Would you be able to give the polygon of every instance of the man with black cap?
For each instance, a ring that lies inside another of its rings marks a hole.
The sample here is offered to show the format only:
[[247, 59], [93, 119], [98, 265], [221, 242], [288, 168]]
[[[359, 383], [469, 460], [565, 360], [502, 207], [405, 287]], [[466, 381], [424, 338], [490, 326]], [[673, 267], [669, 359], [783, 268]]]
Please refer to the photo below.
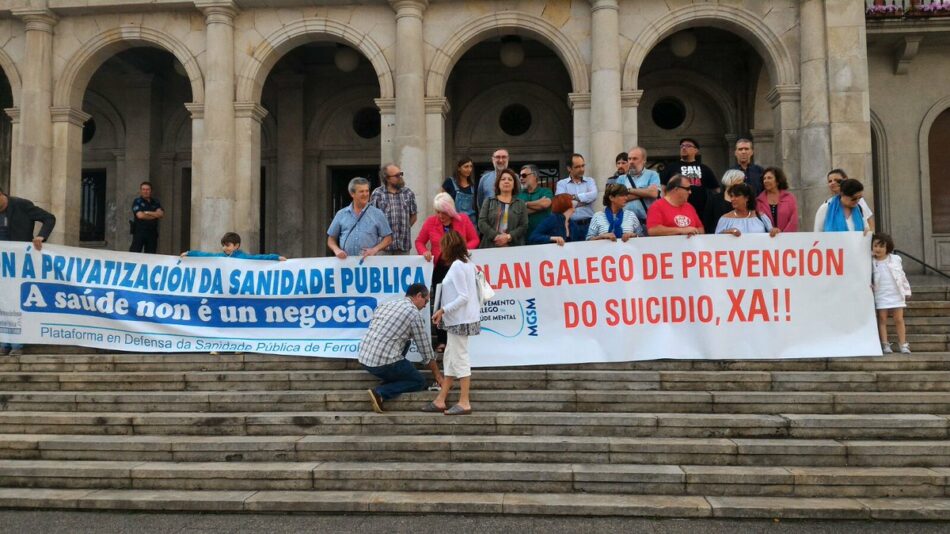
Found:
[[707, 197], [718, 191], [719, 187], [718, 179], [713, 171], [700, 161], [699, 151], [700, 147], [698, 142], [691, 138], [682, 138], [680, 142], [680, 151], [681, 161], [666, 168], [660, 181], [665, 186], [672, 176], [679, 174], [685, 177], [689, 180], [691, 188], [689, 203], [696, 209], [697, 213], [704, 213]]

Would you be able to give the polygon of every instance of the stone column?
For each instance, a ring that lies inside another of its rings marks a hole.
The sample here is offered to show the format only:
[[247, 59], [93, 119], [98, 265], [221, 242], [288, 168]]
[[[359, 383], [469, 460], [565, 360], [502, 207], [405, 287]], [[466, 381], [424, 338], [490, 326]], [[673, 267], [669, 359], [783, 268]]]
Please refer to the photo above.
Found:
[[[19, 172], [11, 177], [11, 193], [31, 200], [42, 208], [51, 209], [51, 184], [53, 129], [50, 113], [53, 89], [52, 68], [52, 49], [53, 27], [58, 20], [55, 14], [47, 9], [26, 8], [13, 10], [13, 14], [25, 23], [25, 39], [23, 60], [20, 64], [22, 68], [22, 84], [20, 106], [20, 141], [17, 147], [19, 154], [13, 158], [21, 162]], [[55, 235], [61, 235], [63, 223], [57, 225]], [[64, 215], [56, 211], [57, 218]]]
[[290, 257], [284, 250], [278, 250], [270, 244], [274, 250], [261, 250], [260, 234], [261, 156], [261, 122], [268, 112], [256, 102], [239, 102], [234, 104], [235, 112], [235, 151], [242, 156], [236, 161], [237, 199], [235, 203], [235, 213], [240, 215], [236, 217], [235, 229], [242, 237], [242, 247], [249, 252], [274, 252]]
[[235, 227], [235, 221], [247, 215], [235, 213], [236, 187], [235, 183], [234, 50], [233, 25], [237, 10], [234, 2], [227, 0], [197, 0], [196, 5], [205, 15], [206, 31], [204, 131], [202, 151], [204, 160], [199, 174], [192, 170], [192, 186], [198, 193], [198, 201], [192, 204], [192, 248], [214, 251], [219, 245], [220, 234]]
[[[125, 90], [129, 103], [123, 111], [126, 125], [125, 154], [125, 177], [116, 183], [116, 202], [119, 213], [130, 213], [132, 203], [139, 194], [140, 182], [151, 181], [152, 117], [151, 104], [153, 75], [139, 75], [127, 77]], [[174, 216], [169, 208], [172, 200], [168, 192], [160, 189], [158, 183], [153, 183], [153, 194], [163, 205], [169, 218]], [[120, 232], [116, 245], [119, 250], [127, 250], [131, 244], [131, 237], [128, 232]], [[159, 235], [170, 229], [167, 218], [163, 218], [159, 223]]]
[[[832, 166], [845, 169], [851, 177], [863, 182], [867, 197], [873, 197], [873, 183], [871, 155], [869, 84], [864, 4], [847, 0], [826, 0], [825, 18], [827, 29], [828, 57], [828, 93], [832, 155]], [[873, 205], [873, 198], [867, 198], [868, 203]]]
[[[91, 115], [70, 107], [51, 107], [50, 111], [51, 123], [53, 127], [53, 145], [57, 148], [52, 152], [50, 188], [50, 211], [58, 218], [50, 242], [74, 246], [78, 246], [81, 208], [82, 178], [81, 174], [82, 162], [82, 136], [84, 123], [90, 119]], [[23, 165], [24, 169], [32, 165], [32, 161], [29, 165]]]
[[20, 161], [19, 135], [20, 129], [20, 107], [5, 108], [4, 111], [11, 121], [10, 138], [10, 153], [9, 182], [6, 187], [9, 189], [13, 182], [13, 177], [22, 174], [19, 167]]
[[393, 140], [393, 159], [402, 169], [405, 174], [406, 183], [413, 191], [418, 193], [426, 190], [427, 171], [425, 98], [424, 73], [423, 14], [428, 5], [428, 0], [388, 0], [396, 14], [395, 107], [395, 134]]
[[160, 252], [172, 254], [179, 253], [188, 249], [180, 247], [179, 238], [180, 234], [181, 194], [180, 187], [176, 182], [174, 174], [175, 152], [163, 152], [158, 156], [159, 170], [154, 182], [161, 195], [159, 199], [165, 208], [166, 216], [161, 223], [158, 248]]
[[621, 91], [621, 102], [623, 126], [623, 145], [620, 151], [626, 151], [635, 146], [639, 146], [638, 133], [638, 107], [643, 94], [642, 90], [634, 91]]
[[[197, 103], [186, 103], [185, 107], [189, 112], [192, 120], [191, 183], [191, 195], [187, 202], [182, 198], [182, 206], [188, 208], [187, 212], [183, 209], [179, 216], [181, 226], [188, 220], [188, 242], [181, 243], [181, 249], [187, 249], [197, 248], [200, 241], [200, 229], [195, 228], [197, 219], [194, 215], [199, 213], [203, 196], [200, 188], [199, 177], [203, 176], [204, 160], [203, 144], [204, 134], [204, 105]], [[182, 240], [186, 239], [182, 231]]]
[[381, 125], [380, 138], [380, 162], [386, 162], [395, 160], [394, 149], [394, 141], [396, 129], [395, 110], [395, 98], [377, 98], [373, 100], [380, 112]]
[[[799, 85], [781, 85], [775, 87], [766, 97], [773, 110], [776, 135], [774, 140], [777, 157], [776, 163], [783, 168], [789, 176], [796, 177], [800, 175], [800, 154], [799, 150], [800, 142], [801, 89]], [[797, 191], [796, 187], [800, 182], [792, 178], [792, 189]], [[807, 216], [804, 220], [808, 220]]]
[[[825, 30], [825, 0], [803, 0], [800, 9], [801, 71], [801, 112], [800, 153], [804, 156], [801, 161], [800, 175], [796, 176], [788, 171], [794, 189], [798, 189], [799, 208], [805, 228], [809, 228], [818, 207], [828, 196], [826, 177], [828, 171], [832, 168], [830, 123], [828, 93], [828, 54]], [[780, 150], [780, 137], [776, 142], [776, 151]], [[777, 122], [776, 130], [780, 129]]]
[[[111, 249], [122, 250], [128, 250], [131, 238], [127, 221], [132, 217], [131, 205], [122, 206], [117, 203], [113, 188], [113, 194], [106, 193], [111, 204], [107, 205], [107, 214], [111, 211], [115, 213], [111, 226], [107, 218], [106, 239]], [[111, 179], [113, 183], [122, 183], [128, 179], [126, 171], [125, 158], [125, 148], [111, 150], [114, 161], [114, 172], [112, 176], [107, 176], [107, 180]], [[181, 250], [187, 250], [187, 246]]]
[[[573, 115], [573, 128], [574, 132], [573, 145], [573, 150], [578, 153], [585, 155], [585, 158], [590, 159], [587, 155], [590, 154], [591, 102], [591, 93], [568, 93], [568, 103]], [[562, 167], [559, 171], [562, 175], [566, 175], [566, 170]], [[571, 162], [566, 160], [565, 165]]]
[[425, 189], [417, 192], [417, 203], [419, 210], [419, 222], [413, 229], [414, 236], [421, 227], [421, 222], [426, 217], [433, 214], [432, 199], [440, 191], [442, 182], [448, 174], [446, 173], [445, 150], [445, 118], [451, 108], [446, 97], [428, 97], [425, 99], [426, 107], [427, 165], [429, 173]]
[[622, 150], [623, 138], [621, 102], [621, 86], [619, 32], [619, 8], [617, 0], [591, 0], [592, 71], [591, 76], [591, 154], [584, 154], [587, 159], [587, 174], [601, 181], [614, 172], [614, 157]]
[[280, 208], [277, 212], [277, 247], [285, 256], [296, 257], [302, 256], [304, 205], [303, 199], [304, 177], [304, 139], [305, 135], [304, 112], [303, 76], [291, 74], [281, 74], [275, 77], [278, 86], [277, 121], [277, 181], [279, 194], [278, 203]]

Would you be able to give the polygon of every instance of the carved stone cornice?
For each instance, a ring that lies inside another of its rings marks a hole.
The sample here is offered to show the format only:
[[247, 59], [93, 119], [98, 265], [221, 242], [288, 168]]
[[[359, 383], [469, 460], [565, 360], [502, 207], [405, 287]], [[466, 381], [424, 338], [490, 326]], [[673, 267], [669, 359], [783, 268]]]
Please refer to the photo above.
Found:
[[627, 90], [625, 91], [621, 91], [621, 104], [622, 108], [633, 108], [638, 107], [644, 92], [643, 90]]
[[388, 0], [395, 13], [397, 22], [401, 18], [408, 17], [422, 19], [423, 15], [429, 4], [428, 0]]
[[568, 105], [571, 110], [580, 109], [591, 109], [591, 93], [568, 93]]
[[21, 19], [25, 24], [26, 31], [43, 31], [48, 33], [52, 33], [54, 27], [60, 18], [54, 12], [48, 9], [26, 8], [21, 9], [16, 9], [12, 10], [12, 14], [16, 17]]
[[425, 97], [425, 110], [426, 114], [440, 113], [443, 117], [450, 111], [451, 107], [446, 97]]
[[199, 119], [203, 119], [204, 109], [204, 105], [199, 103], [185, 103], [184, 105], [186, 109], [190, 112], [191, 118], [194, 120]]
[[591, 0], [591, 11], [592, 13], [603, 9], [607, 9], [617, 11], [619, 11], [619, 2], [616, 0]]
[[20, 121], [20, 107], [12, 107], [10, 108], [5, 108], [4, 111], [9, 118], [13, 124], [18, 124]]
[[794, 84], [790, 84], [788, 85], [779, 85], [774, 87], [766, 96], [766, 98], [773, 108], [782, 103], [791, 102], [799, 102], [801, 99], [801, 90], [800, 85]]
[[395, 98], [375, 98], [374, 101], [381, 114], [395, 114]]
[[81, 127], [93, 116], [78, 109], [67, 106], [61, 107], [51, 107], [50, 110], [51, 122], [56, 123], [67, 122], [75, 126]]
[[195, 0], [195, 5], [205, 16], [206, 25], [215, 24], [225, 24], [233, 26], [233, 22], [239, 11], [237, 4], [231, 0]]
[[234, 102], [235, 118], [250, 118], [259, 123], [261, 123], [268, 113], [268, 110], [255, 102]]

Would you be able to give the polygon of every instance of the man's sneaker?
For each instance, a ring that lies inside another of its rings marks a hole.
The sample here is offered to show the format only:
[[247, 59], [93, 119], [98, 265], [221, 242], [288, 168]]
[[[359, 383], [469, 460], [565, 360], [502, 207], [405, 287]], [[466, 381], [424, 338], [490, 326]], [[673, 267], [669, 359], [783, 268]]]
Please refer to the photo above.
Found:
[[371, 402], [374, 412], [379, 413], [383, 413], [383, 399], [372, 389], [368, 389], [367, 391], [370, 397]]
[[900, 344], [900, 352], [904, 354], [910, 354], [911, 352], [910, 348], [909, 343], [904, 343]]
[[890, 343], [882, 342], [881, 345], [883, 354], [889, 354], [893, 353], [893, 351]]
[[10, 356], [19, 356], [23, 355], [23, 350], [18, 348], [15, 348], [10, 350], [7, 354]]
[[436, 392], [441, 391], [441, 388], [438, 382], [433, 381], [428, 387], [427, 390]]

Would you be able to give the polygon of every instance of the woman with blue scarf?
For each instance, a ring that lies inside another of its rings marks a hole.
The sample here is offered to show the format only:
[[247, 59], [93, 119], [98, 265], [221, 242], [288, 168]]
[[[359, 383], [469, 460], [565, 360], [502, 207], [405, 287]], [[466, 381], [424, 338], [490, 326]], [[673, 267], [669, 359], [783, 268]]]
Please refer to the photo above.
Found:
[[620, 239], [625, 242], [632, 238], [643, 235], [644, 231], [633, 211], [623, 209], [627, 202], [628, 191], [622, 184], [608, 184], [603, 197], [604, 211], [596, 213], [591, 220], [587, 235], [587, 240], [608, 239], [613, 241]]
[[865, 233], [870, 230], [865, 221], [862, 209], [859, 204], [863, 197], [863, 186], [858, 180], [846, 179], [840, 182], [840, 193], [821, 206], [817, 211], [814, 230], [828, 232], [860, 231]]

